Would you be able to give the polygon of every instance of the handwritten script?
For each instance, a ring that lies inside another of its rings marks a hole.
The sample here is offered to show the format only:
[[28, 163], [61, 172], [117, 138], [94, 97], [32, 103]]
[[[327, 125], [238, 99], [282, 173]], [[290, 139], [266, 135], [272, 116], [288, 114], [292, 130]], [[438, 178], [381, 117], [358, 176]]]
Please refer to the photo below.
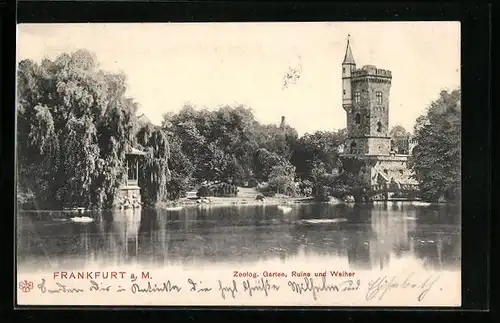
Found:
[[368, 290], [366, 296], [366, 300], [371, 300], [375, 298], [382, 300], [387, 293], [391, 291], [409, 289], [418, 291], [417, 299], [419, 302], [423, 301], [425, 297], [433, 287], [440, 277], [440, 275], [433, 276], [429, 276], [423, 279], [414, 279], [414, 273], [412, 273], [402, 279], [395, 276], [390, 277], [386, 276], [383, 276], [369, 282], [368, 285]]
[[202, 295], [207, 295], [224, 300], [239, 299], [249, 297], [271, 297], [282, 292], [295, 297], [304, 297], [316, 301], [321, 297], [333, 298], [356, 293], [364, 293], [366, 301], [378, 302], [389, 294], [404, 290], [405, 295], [413, 295], [418, 302], [422, 302], [428, 294], [435, 290], [442, 292], [442, 288], [436, 287], [440, 277], [439, 275], [432, 275], [416, 277], [414, 273], [404, 276], [382, 276], [365, 281], [359, 278], [354, 279], [338, 277], [333, 278], [321, 277], [308, 277], [279, 279], [261, 278], [251, 278], [222, 280], [218, 279], [213, 281], [190, 278], [183, 280], [168, 279], [163, 281], [139, 280], [112, 282], [103, 282], [95, 280], [74, 282], [41, 279], [36, 285], [35, 290], [43, 295], [50, 294], [118, 293], [129, 293], [133, 295], [156, 294], [174, 294], [186, 293]]

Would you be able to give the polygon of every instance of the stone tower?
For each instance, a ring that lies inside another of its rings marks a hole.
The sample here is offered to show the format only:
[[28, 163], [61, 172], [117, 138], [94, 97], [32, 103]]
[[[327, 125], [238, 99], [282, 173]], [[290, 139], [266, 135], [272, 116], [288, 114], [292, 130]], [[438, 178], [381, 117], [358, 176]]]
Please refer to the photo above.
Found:
[[378, 68], [372, 65], [366, 65], [359, 69], [357, 68], [352, 51], [349, 36], [348, 38], [344, 59], [342, 63], [342, 105], [347, 117], [347, 139], [341, 156], [344, 170], [356, 175], [364, 187], [370, 187], [384, 184], [397, 186], [417, 183], [412, 179], [411, 172], [407, 166], [408, 155], [397, 154], [391, 151], [391, 140], [389, 134], [389, 100], [392, 78], [391, 71]]
[[379, 69], [372, 65], [363, 66], [361, 69], [357, 69], [352, 52], [350, 42], [348, 37], [344, 60], [342, 64], [343, 105], [347, 118], [347, 140], [345, 153], [349, 154], [364, 155], [390, 155], [389, 118], [389, 99], [392, 77], [391, 72], [387, 70]]

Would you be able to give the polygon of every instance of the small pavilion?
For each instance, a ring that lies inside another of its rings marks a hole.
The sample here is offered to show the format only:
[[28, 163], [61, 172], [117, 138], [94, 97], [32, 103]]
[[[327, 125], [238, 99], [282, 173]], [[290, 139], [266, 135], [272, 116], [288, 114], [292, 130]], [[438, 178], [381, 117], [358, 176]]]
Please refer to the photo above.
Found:
[[138, 181], [139, 175], [139, 163], [142, 157], [146, 155], [146, 153], [138, 149], [132, 147], [127, 151], [126, 156], [126, 169], [127, 175], [126, 179], [120, 188], [118, 199], [116, 200], [118, 208], [140, 208], [141, 204], [141, 194], [139, 185]]
[[147, 154], [135, 148], [130, 148], [126, 155], [127, 178], [126, 186], [133, 187], [138, 187], [139, 164], [141, 157]]

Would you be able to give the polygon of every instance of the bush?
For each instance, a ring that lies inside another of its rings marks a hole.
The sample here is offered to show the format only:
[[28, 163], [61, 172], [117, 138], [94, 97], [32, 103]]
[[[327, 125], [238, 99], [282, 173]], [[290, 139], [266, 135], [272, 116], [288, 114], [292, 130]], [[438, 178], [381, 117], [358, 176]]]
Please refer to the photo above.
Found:
[[303, 196], [310, 196], [312, 195], [313, 187], [313, 183], [308, 180], [304, 180], [299, 183], [299, 194]]
[[274, 197], [276, 194], [277, 193], [271, 190], [267, 190], [269, 191], [263, 192], [261, 193], [266, 197]]
[[198, 190], [197, 196], [200, 197], [205, 197], [209, 196], [218, 197], [236, 197], [238, 193], [238, 189], [236, 185], [225, 183], [218, 183], [210, 186], [202, 185]]
[[35, 197], [33, 192], [29, 191], [25, 192], [23, 192], [18, 189], [17, 192], [17, 197], [18, 207], [21, 209], [36, 209], [35, 205], [36, 205]]
[[170, 200], [175, 200], [186, 196], [187, 179], [182, 178], [178, 176], [173, 176], [170, 181], [167, 182], [167, 198]]
[[258, 190], [263, 196], [268, 197], [273, 197], [277, 194], [276, 193], [271, 187], [267, 186], [261, 186], [263, 187], [259, 187]]
[[248, 180], [248, 187], [252, 187], [252, 188], [257, 186], [258, 185], [258, 181], [256, 179], [252, 178]]
[[314, 188], [313, 193], [314, 197], [316, 200], [321, 202], [328, 201], [330, 196], [330, 190], [328, 187], [321, 185], [319, 185]]
[[392, 197], [395, 198], [403, 198], [404, 196], [405, 195], [401, 192], [397, 192], [393, 193]]
[[295, 184], [293, 180], [290, 176], [280, 175], [270, 179], [268, 185], [269, 189], [276, 193], [279, 193], [285, 195], [291, 196], [295, 196], [296, 194]]
[[212, 195], [209, 188], [205, 186], [201, 186], [198, 190], [197, 195], [199, 197], [203, 197], [212, 196]]

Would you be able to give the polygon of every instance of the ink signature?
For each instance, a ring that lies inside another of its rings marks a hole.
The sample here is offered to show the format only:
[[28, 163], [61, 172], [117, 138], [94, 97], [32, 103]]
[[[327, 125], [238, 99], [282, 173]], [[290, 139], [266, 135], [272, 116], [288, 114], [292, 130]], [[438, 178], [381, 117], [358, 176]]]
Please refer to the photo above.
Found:
[[395, 276], [390, 277], [384, 276], [378, 278], [368, 283], [368, 290], [366, 296], [366, 300], [371, 300], [378, 297], [378, 300], [382, 300], [386, 293], [394, 289], [412, 289], [420, 291], [417, 298], [419, 302], [423, 301], [425, 297], [433, 287], [435, 283], [440, 279], [440, 275], [434, 276], [430, 275], [425, 279], [420, 281], [413, 279], [414, 273], [410, 273], [402, 282], [398, 282], [398, 278]]

